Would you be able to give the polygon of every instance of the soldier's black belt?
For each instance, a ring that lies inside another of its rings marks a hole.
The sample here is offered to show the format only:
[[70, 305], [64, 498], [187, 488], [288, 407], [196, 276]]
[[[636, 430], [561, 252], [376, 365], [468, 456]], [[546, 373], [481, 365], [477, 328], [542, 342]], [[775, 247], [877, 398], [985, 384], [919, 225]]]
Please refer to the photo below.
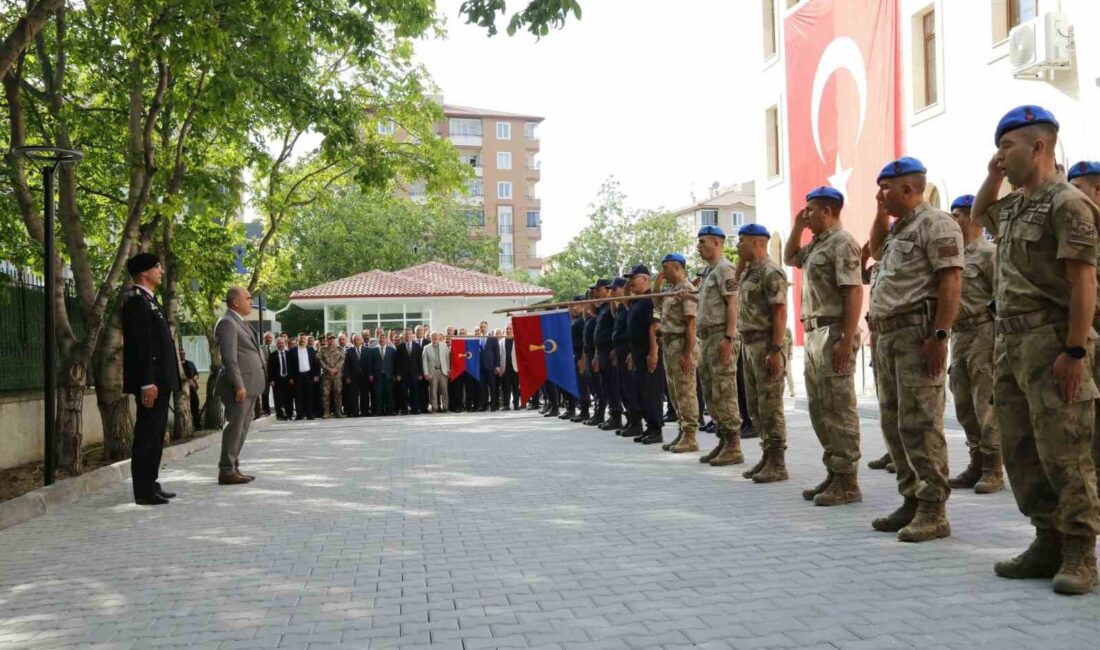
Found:
[[770, 339], [772, 332], [765, 330], [758, 330], [756, 331], [744, 331], [740, 332], [740, 335], [744, 344], [751, 344]]
[[1064, 322], [1068, 320], [1068, 313], [1063, 311], [1052, 311], [1040, 310], [1009, 317], [996, 319], [997, 334], [1017, 334], [1026, 332], [1044, 325]]
[[975, 329], [982, 325], [992, 322], [994, 318], [992, 314], [987, 313], [956, 321], [952, 327], [953, 332], [961, 332]]
[[868, 321], [870, 330], [877, 334], [884, 334], [908, 327], [925, 325], [927, 321], [927, 317], [923, 312], [913, 312], [884, 318], [872, 319]]
[[805, 332], [811, 332], [820, 328], [841, 323], [841, 318], [835, 317], [819, 317], [815, 318], [809, 318], [802, 321]]

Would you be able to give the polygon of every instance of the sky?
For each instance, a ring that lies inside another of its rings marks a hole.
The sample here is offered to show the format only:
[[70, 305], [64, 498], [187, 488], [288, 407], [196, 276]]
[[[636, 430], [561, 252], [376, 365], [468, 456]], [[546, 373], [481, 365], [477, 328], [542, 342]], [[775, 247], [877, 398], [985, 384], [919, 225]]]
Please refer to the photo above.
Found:
[[[464, 23], [457, 13], [462, 0], [438, 0], [439, 9], [447, 18], [447, 39], [418, 42], [417, 53], [448, 103], [542, 116], [546, 118], [539, 128], [543, 235], [538, 251], [543, 257], [560, 251], [587, 222], [588, 209], [605, 178], [617, 177], [632, 209], [678, 208], [690, 204], [693, 190], [701, 200], [714, 181], [723, 186], [751, 179], [763, 164], [763, 115], [754, 92], [760, 73], [760, 0], [580, 0], [583, 15], [539, 41], [526, 32], [509, 38], [504, 31], [489, 39], [484, 29]], [[514, 11], [523, 0], [510, 0], [508, 8]]]

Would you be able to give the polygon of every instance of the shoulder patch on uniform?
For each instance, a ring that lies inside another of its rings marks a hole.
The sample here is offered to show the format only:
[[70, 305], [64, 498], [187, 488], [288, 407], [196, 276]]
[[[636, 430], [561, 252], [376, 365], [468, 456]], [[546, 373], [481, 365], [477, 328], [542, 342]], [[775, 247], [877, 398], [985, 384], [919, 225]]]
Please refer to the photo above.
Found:
[[724, 284], [725, 290], [731, 292], [736, 291], [737, 287], [737, 281], [734, 279], [727, 279]]
[[958, 244], [956, 238], [952, 237], [943, 237], [934, 240], [934, 247], [936, 248], [938, 257], [948, 257], [957, 256], [959, 252]]
[[1084, 219], [1071, 217], [1066, 220], [1068, 230], [1067, 239], [1069, 243], [1081, 245], [1092, 246], [1096, 244], [1097, 240], [1097, 228], [1092, 222]]
[[844, 266], [846, 270], [851, 270], [856, 269], [859, 265], [859, 260], [853, 259], [845, 259], [844, 262]]

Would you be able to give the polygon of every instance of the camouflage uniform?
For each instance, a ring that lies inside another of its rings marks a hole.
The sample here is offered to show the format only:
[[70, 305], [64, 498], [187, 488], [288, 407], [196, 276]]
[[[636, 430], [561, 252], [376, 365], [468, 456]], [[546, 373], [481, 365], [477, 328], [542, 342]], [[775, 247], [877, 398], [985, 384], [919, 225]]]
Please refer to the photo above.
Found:
[[[333, 342], [319, 350], [318, 358], [321, 368], [321, 387], [323, 410], [323, 417], [328, 417], [330, 412], [330, 402], [335, 405], [333, 412], [336, 417], [341, 417], [339, 398], [341, 394], [341, 376], [346, 352]], [[336, 370], [336, 374], [330, 374], [332, 369]]]
[[992, 473], [994, 464], [999, 476], [1001, 446], [999, 430], [994, 419], [992, 404], [995, 326], [987, 305], [993, 295], [996, 248], [994, 244], [979, 237], [966, 246], [964, 253], [964, 264], [959, 311], [952, 329], [951, 349], [950, 386], [954, 399], [957, 418], [964, 429], [971, 458], [971, 464], [967, 471], [951, 482], [953, 487], [974, 487], [982, 473], [983, 466]]
[[907, 503], [891, 517], [873, 522], [877, 530], [898, 532], [900, 540], [915, 541], [912, 532], [933, 521], [934, 537], [950, 535], [950, 529], [943, 514], [943, 505], [949, 496], [947, 451], [943, 428], [945, 392], [945, 373], [943, 369], [934, 377], [927, 376], [919, 349], [930, 334], [937, 296], [937, 270], [964, 267], [963, 240], [960, 228], [950, 215], [923, 203], [910, 214], [898, 220], [882, 244], [880, 266], [872, 286], [869, 316], [875, 334], [874, 359], [883, 434], [897, 473], [898, 488]]
[[[745, 267], [739, 283], [737, 326], [742, 343], [742, 360], [745, 373], [747, 406], [749, 416], [760, 436], [761, 446], [764, 452], [761, 462], [745, 475], [760, 483], [786, 479], [785, 461], [783, 453], [786, 448], [786, 428], [783, 399], [784, 374], [772, 378], [765, 361], [773, 341], [773, 306], [786, 304], [788, 281], [782, 268], [769, 257]], [[780, 355], [781, 363], [787, 363], [790, 340], [785, 334]]]
[[[861, 291], [862, 281], [860, 248], [853, 236], [837, 225], [816, 235], [807, 246], [801, 248], [793, 261], [793, 266], [803, 270], [802, 304], [802, 320], [806, 334], [805, 345], [805, 378], [811, 423], [823, 449], [823, 461], [829, 477], [824, 484], [810, 491], [809, 501], [827, 489], [833, 475], [850, 475], [854, 482], [860, 458], [860, 431], [854, 382], [855, 363], [850, 363], [844, 373], [834, 371], [832, 350], [843, 332], [845, 290]], [[854, 360], [861, 344], [858, 328], [852, 340], [852, 356]]]
[[[697, 450], [696, 436], [699, 416], [695, 370], [698, 366], [700, 354], [698, 342], [693, 346], [692, 370], [686, 374], [680, 366], [680, 360], [684, 354], [687, 344], [687, 318], [697, 318], [698, 304], [693, 296], [688, 298], [668, 297], [660, 299], [660, 331], [668, 391], [678, 419], [682, 439], [670, 447], [671, 452], [678, 453]], [[690, 283], [685, 282], [667, 287], [663, 290], [669, 292], [682, 291], [690, 293], [695, 291]]]
[[1094, 400], [1099, 396], [1093, 374], [1095, 333], [1090, 332], [1084, 360], [1086, 375], [1073, 402], [1064, 403], [1050, 369], [1064, 348], [1068, 326], [1070, 287], [1062, 261], [1073, 260], [1096, 264], [1098, 208], [1072, 185], [1056, 179], [1038, 188], [1029, 199], [1019, 190], [992, 205], [983, 216], [987, 228], [998, 234], [995, 293], [997, 308], [996, 362], [994, 387], [995, 413], [1003, 441], [1004, 463], [1018, 507], [1040, 531], [1056, 530], [1068, 538], [1094, 538], [1100, 528], [1100, 511], [1091, 449], [1094, 421]]
[[727, 304], [729, 300], [736, 300], [737, 286], [736, 268], [723, 256], [707, 269], [699, 290], [698, 325], [701, 348], [701, 377], [707, 406], [716, 424], [720, 443], [711, 453], [701, 457], [700, 461], [724, 465], [744, 462], [740, 447], [741, 419], [737, 402], [737, 361], [740, 345], [740, 335], [735, 336], [732, 342], [732, 354], [728, 364], [721, 364], [719, 357], [719, 346], [727, 332]]

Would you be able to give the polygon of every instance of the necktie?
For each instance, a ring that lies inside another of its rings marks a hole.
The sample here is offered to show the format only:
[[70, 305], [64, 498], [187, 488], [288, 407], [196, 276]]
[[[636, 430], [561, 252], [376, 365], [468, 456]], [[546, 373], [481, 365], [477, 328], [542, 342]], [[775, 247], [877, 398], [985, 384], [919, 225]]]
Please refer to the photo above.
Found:
[[285, 352], [281, 350], [280, 353], [280, 377], [286, 377]]

